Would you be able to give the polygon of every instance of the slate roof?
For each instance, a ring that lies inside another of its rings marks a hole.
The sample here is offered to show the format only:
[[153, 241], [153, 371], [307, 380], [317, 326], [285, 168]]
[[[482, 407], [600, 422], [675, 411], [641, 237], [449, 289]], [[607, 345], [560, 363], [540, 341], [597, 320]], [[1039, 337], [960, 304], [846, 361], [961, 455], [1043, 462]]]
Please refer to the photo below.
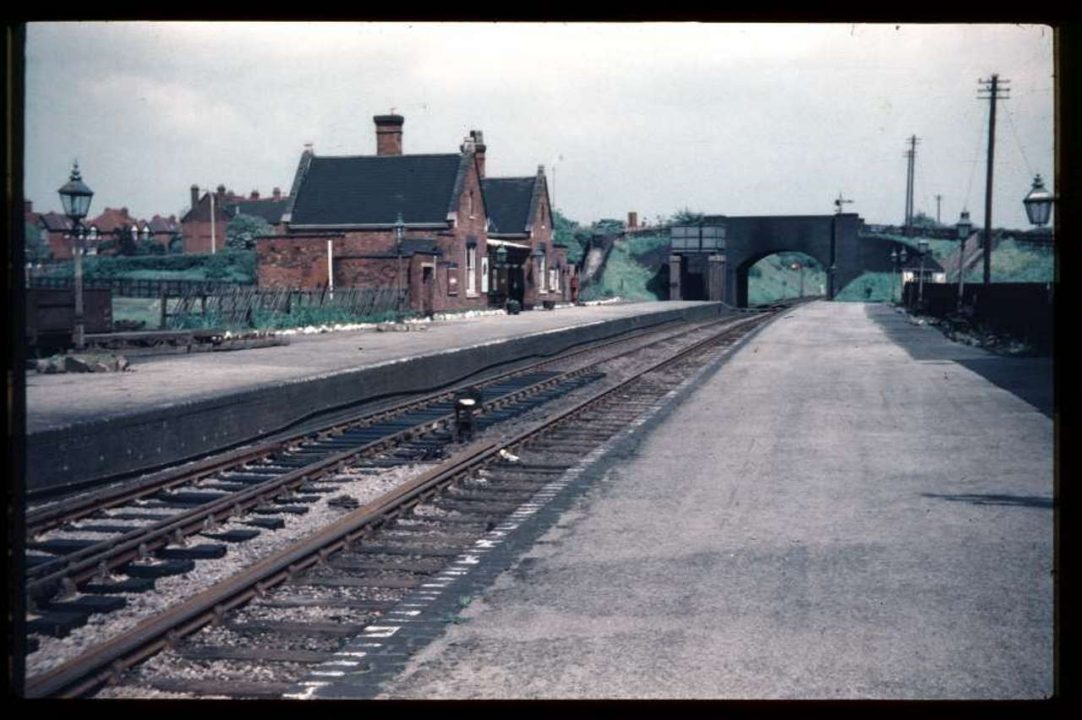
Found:
[[446, 223], [448, 214], [457, 207], [457, 200], [464, 177], [466, 154], [432, 154], [376, 156], [320, 157], [305, 154], [302, 159], [291, 197], [291, 226], [393, 225], [400, 211], [407, 225], [437, 223]]
[[40, 215], [38, 218], [47, 231], [58, 231], [69, 230], [72, 224], [67, 216], [54, 212], [48, 212]]
[[157, 234], [175, 232], [179, 230], [179, 227], [175, 220], [156, 215], [147, 223], [151, 232]]
[[229, 205], [233, 215], [242, 214], [261, 218], [273, 226], [281, 222], [281, 218], [289, 202], [287, 198], [281, 200], [265, 199], [243, 200]]
[[525, 177], [523, 178], [486, 178], [483, 183], [483, 189], [490, 226], [490, 233], [503, 234], [526, 234], [529, 222], [536, 177]]

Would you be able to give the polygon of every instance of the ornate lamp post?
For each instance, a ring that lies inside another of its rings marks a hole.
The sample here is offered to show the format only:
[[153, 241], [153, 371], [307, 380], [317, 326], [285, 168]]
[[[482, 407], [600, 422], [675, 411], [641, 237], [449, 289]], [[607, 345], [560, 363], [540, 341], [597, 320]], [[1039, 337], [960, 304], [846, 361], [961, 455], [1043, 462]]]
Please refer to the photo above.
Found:
[[93, 194], [92, 190], [82, 181], [76, 161], [73, 165], [73, 169], [69, 181], [58, 190], [65, 214], [71, 220], [73, 243], [74, 277], [75, 308], [74, 329], [74, 342], [76, 350], [81, 351], [85, 348], [85, 333], [83, 303], [83, 272], [82, 263], [83, 245], [82, 220], [87, 215]]
[[960, 215], [960, 219], [956, 224], [956, 232], [960, 242], [959, 258], [957, 312], [961, 313], [963, 305], [964, 291], [964, 261], [965, 247], [968, 237], [972, 231], [972, 225], [968, 210], [963, 210]]
[[503, 281], [497, 283], [498, 292], [496, 301], [502, 303], [505, 310], [509, 309], [510, 294], [511, 289], [508, 258], [509, 252], [506, 246], [502, 244], [496, 247], [495, 255], [497, 271], [497, 279]]
[[926, 239], [920, 239], [918, 242], [920, 257], [920, 274], [918, 290], [918, 307], [922, 309], [923, 307], [923, 295], [924, 273], [924, 264], [929, 244]]
[[402, 298], [401, 287], [401, 268], [402, 246], [405, 230], [405, 224], [401, 212], [398, 212], [396, 220], [393, 229], [396, 251], [396, 313], [401, 313]]

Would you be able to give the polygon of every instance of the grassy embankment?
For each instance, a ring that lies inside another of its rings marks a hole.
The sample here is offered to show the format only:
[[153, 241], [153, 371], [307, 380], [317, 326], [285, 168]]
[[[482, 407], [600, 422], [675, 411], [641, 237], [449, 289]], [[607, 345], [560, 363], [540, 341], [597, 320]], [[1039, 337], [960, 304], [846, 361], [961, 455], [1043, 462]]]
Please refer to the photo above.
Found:
[[[1051, 247], [1005, 239], [993, 250], [990, 265], [992, 282], [1052, 282], [1054, 278], [1054, 259]], [[894, 299], [900, 298], [901, 291], [898, 276], [889, 272], [867, 272], [858, 277], [839, 291], [836, 299], [842, 301], [862, 301], [885, 302], [890, 300], [893, 287]], [[959, 241], [926, 238], [931, 256], [941, 265], [958, 250]], [[966, 272], [966, 283], [981, 282], [983, 278], [983, 268], [979, 265]], [[916, 252], [920, 237], [889, 236], [892, 241], [910, 246]], [[868, 295], [866, 288], [872, 288]]]

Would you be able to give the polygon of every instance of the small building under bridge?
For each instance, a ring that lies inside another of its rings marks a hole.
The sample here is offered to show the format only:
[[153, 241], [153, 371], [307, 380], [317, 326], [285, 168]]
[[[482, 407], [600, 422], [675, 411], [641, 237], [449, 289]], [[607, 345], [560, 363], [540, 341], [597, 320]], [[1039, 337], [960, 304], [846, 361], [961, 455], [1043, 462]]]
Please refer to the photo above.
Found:
[[882, 269], [883, 259], [879, 257], [887, 243], [859, 235], [864, 221], [855, 213], [840, 213], [831, 215], [757, 216], [707, 215], [698, 223], [672, 227], [669, 263], [670, 299], [721, 301], [734, 306], [746, 307], [748, 303], [748, 272], [760, 259], [781, 252], [801, 252], [817, 260], [827, 271], [827, 297], [832, 300], [839, 290], [866, 271]]

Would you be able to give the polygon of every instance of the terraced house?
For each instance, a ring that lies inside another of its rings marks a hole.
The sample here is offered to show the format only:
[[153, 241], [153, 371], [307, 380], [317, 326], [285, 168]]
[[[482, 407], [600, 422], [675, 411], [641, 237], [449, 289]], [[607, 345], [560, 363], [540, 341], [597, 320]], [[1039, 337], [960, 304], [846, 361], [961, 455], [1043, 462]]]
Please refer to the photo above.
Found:
[[277, 233], [282, 231], [281, 221], [283, 213], [288, 205], [288, 198], [281, 196], [280, 188], [274, 187], [271, 197], [261, 197], [258, 191], [253, 190], [249, 197], [240, 196], [220, 184], [214, 192], [201, 193], [199, 185], [192, 185], [190, 189], [190, 209], [181, 217], [184, 253], [206, 253], [220, 251], [226, 247], [226, 230], [229, 222], [239, 214], [263, 218]]
[[[486, 148], [480, 131], [472, 131], [455, 154], [402, 154], [404, 117], [393, 114], [375, 116], [376, 155], [319, 157], [309, 146], [302, 154], [282, 221], [284, 235], [260, 238], [256, 244], [259, 285], [265, 287], [397, 288], [405, 297], [405, 307], [423, 313], [488, 308], [518, 294], [526, 298], [525, 282], [540, 282], [524, 267], [532, 251], [542, 246], [550, 263], [566, 264], [552, 243], [531, 236], [524, 215], [508, 222], [515, 241], [494, 238], [489, 226], [492, 215], [484, 173]], [[526, 213], [547, 206], [547, 190], [537, 202], [526, 205]], [[516, 253], [496, 253], [501, 245]], [[542, 224], [551, 229], [551, 218]]]

